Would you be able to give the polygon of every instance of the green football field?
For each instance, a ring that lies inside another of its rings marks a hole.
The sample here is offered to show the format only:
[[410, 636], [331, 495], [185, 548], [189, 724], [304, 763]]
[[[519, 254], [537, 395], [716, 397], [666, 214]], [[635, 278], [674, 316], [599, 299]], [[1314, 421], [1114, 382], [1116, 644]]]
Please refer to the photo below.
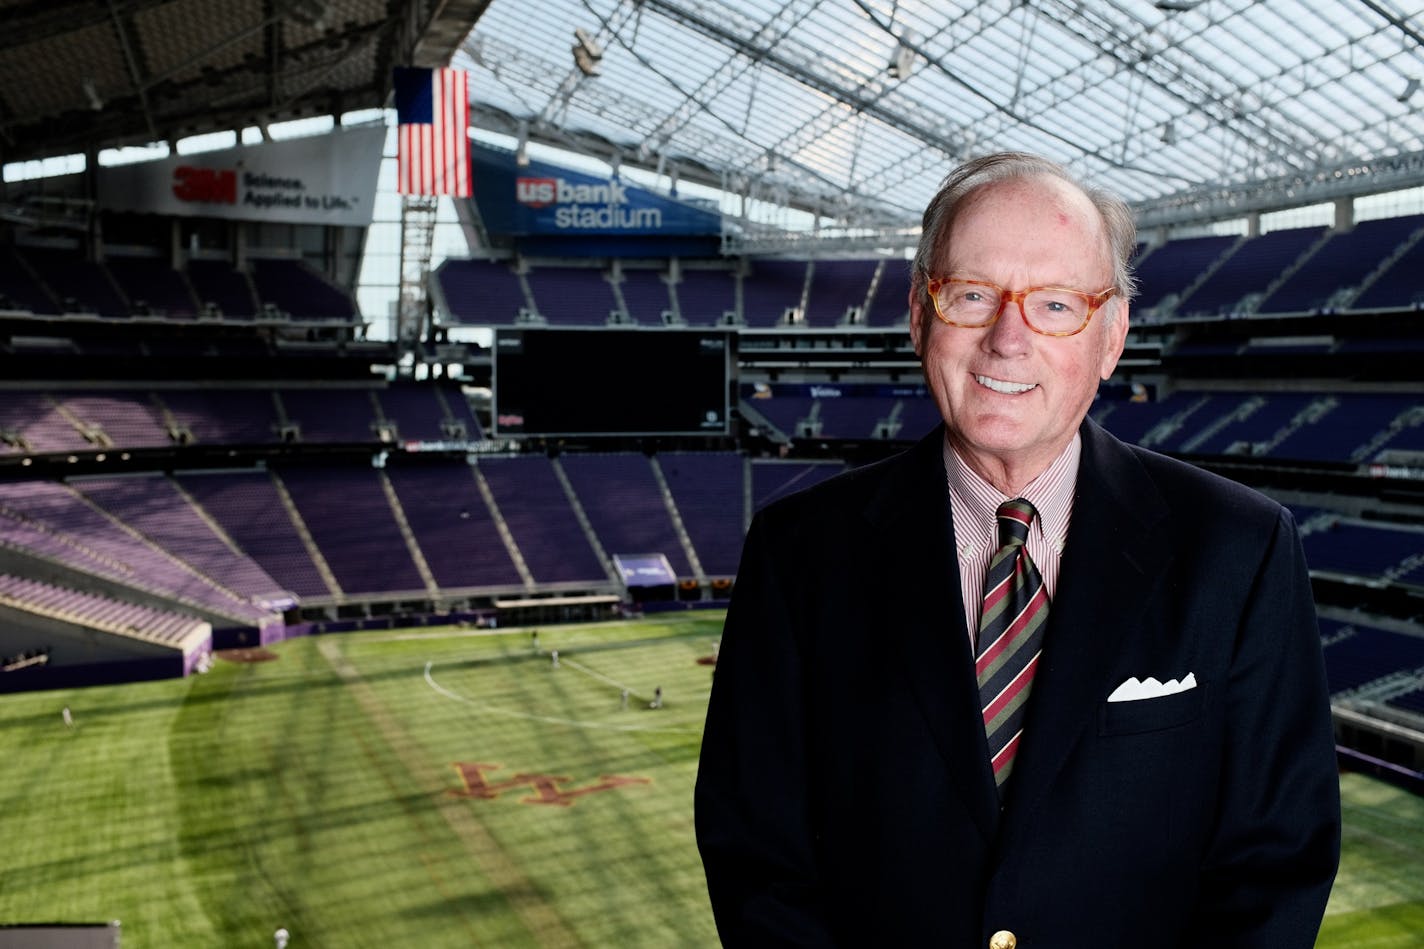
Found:
[[[720, 612], [612, 624], [554, 627], [496, 633], [448, 628], [338, 635], [291, 641], [185, 680], [0, 697], [6, 761], [0, 772], [0, 923], [120, 920], [124, 947], [270, 947], [277, 927], [289, 929], [293, 946], [696, 946], [716, 943], [693, 837], [691, 795]], [[1319, 945], [1387, 947], [1424, 946], [1424, 800], [1350, 774], [1343, 781], [1346, 803], [1345, 858]], [[71, 729], [60, 718], [66, 704], [74, 715]], [[648, 708], [660, 686], [664, 707]]]

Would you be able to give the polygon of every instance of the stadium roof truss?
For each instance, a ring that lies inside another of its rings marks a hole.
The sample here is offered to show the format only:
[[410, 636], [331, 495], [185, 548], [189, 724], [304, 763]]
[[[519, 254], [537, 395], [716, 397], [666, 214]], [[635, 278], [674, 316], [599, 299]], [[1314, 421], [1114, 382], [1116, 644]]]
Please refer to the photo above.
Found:
[[[1092, 183], [1111, 188], [1135, 204], [1145, 226], [1213, 220], [1424, 183], [1424, 15], [1412, 0], [999, 0], [979, 3], [899, 0], [493, 0], [455, 58], [477, 75], [471, 87], [477, 125], [648, 167], [819, 213], [843, 232], [907, 233], [948, 168], [965, 157], [1001, 149], [1023, 149], [1055, 156]], [[764, 236], [747, 238], [747, 249], [775, 249]], [[581, 67], [570, 55], [570, 44], [583, 47]]]
[[11, 162], [106, 147], [174, 140], [188, 135], [387, 105], [394, 64], [444, 65], [490, 0], [53, 0], [0, 0], [0, 161]]

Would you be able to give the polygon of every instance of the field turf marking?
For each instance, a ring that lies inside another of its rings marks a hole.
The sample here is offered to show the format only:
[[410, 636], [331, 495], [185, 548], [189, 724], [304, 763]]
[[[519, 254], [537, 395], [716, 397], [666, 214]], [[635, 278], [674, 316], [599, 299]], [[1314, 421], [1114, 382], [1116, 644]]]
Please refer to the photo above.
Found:
[[479, 712], [499, 716], [547, 724], [578, 728], [630, 732], [640, 732], [689, 736], [700, 736], [702, 727], [660, 727], [584, 720], [542, 715], [490, 705], [471, 699], [447, 688], [436, 681], [432, 673], [433, 662], [428, 661], [425, 667], [424, 679], [432, 690], [449, 699], [467, 705]]
[[[501, 846], [461, 800], [443, 795], [433, 795], [433, 802], [454, 833], [466, 846], [489, 881], [509, 903], [541, 946], [578, 946], [582, 943], [567, 926], [554, 908], [537, 895], [536, 889], [517, 863]], [[434, 789], [447, 790], [448, 778], [417, 752], [419, 746], [387, 709], [371, 687], [362, 680], [359, 671], [343, 657], [334, 641], [324, 640], [318, 643], [318, 650], [347, 686], [367, 717], [418, 784]]]

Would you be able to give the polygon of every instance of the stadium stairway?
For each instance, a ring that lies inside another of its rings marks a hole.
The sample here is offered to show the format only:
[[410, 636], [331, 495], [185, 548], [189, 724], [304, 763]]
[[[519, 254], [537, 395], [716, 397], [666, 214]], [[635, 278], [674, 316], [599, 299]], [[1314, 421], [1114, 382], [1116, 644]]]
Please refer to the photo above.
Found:
[[346, 598], [334, 573], [321, 551], [281, 477], [276, 471], [270, 471], [270, 476], [281, 502], [307, 553], [335, 602], [340, 603]]
[[709, 580], [686, 527], [661, 465], [656, 456], [650, 456], [648, 460], [661, 495], [666, 506], [677, 537], [682, 547], [700, 588], [704, 590], [709, 590]]
[[439, 586], [406, 516], [404, 509], [388, 476], [383, 469], [376, 472], [378, 482], [385, 496], [398, 529], [419, 575], [429, 594], [434, 597], [439, 595]]
[[471, 465], [470, 470], [478, 491], [490, 511], [496, 532], [507, 551], [526, 589], [532, 590], [537, 586], [537, 582], [514, 536], [483, 471], [476, 465]]
[[577, 521], [611, 582], [622, 586], [622, 580], [611, 557], [602, 545], [566, 471], [559, 458], [552, 458], [551, 463], [556, 477], [563, 489]]

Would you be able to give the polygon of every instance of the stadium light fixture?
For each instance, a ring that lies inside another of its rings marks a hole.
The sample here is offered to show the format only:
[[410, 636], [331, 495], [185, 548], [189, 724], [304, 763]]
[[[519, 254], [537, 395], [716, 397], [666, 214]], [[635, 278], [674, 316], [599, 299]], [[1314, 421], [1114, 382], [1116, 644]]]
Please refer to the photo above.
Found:
[[1203, 2], [1203, 0], [1156, 0], [1158, 1], [1154, 4], [1156, 8], [1165, 12], [1187, 12], [1193, 10]]
[[326, 27], [327, 3], [323, 0], [297, 0], [287, 8], [287, 15], [296, 22], [320, 30]]
[[92, 111], [102, 111], [105, 104], [103, 99], [99, 94], [93, 79], [87, 76], [83, 78], [81, 85]]
[[583, 75], [590, 77], [598, 76], [601, 71], [600, 66], [603, 55], [603, 49], [592, 34], [582, 28], [576, 28], [574, 32], [576, 42], [572, 49], [575, 65]]
[[898, 43], [887, 67], [887, 74], [894, 79], [904, 79], [909, 77], [915, 65], [916, 54], [913, 48], [915, 37], [913, 33], [907, 31]]

